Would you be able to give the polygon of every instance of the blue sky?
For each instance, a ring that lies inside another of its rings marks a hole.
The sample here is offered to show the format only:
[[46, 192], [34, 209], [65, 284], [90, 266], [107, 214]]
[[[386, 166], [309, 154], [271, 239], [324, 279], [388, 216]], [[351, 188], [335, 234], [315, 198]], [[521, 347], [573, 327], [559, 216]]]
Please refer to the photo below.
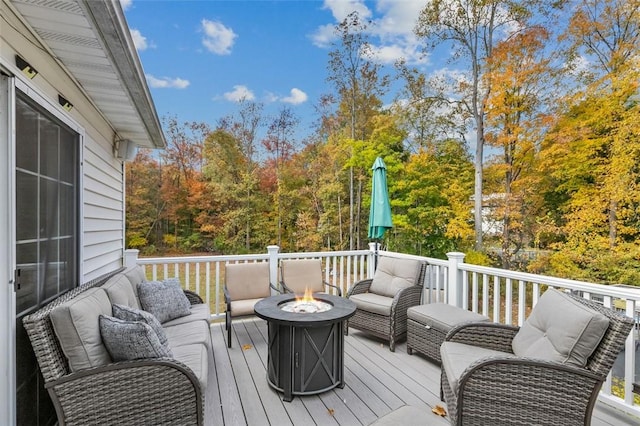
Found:
[[322, 94], [330, 93], [331, 88], [326, 81], [328, 56], [335, 26], [354, 10], [359, 10], [360, 16], [373, 21], [370, 31], [378, 62], [389, 65], [401, 57], [422, 67], [435, 67], [428, 57], [423, 57], [412, 33], [416, 18], [425, 1], [403, 0], [362, 1], [358, 0], [271, 0], [236, 1], [224, 0], [171, 0], [121, 0], [147, 79], [159, 116], [177, 116], [179, 122], [195, 121], [208, 123], [213, 127], [219, 118], [237, 111], [237, 100], [243, 96], [265, 105], [265, 113], [274, 114], [285, 104], [301, 119], [301, 128], [309, 128], [315, 118], [314, 106]]

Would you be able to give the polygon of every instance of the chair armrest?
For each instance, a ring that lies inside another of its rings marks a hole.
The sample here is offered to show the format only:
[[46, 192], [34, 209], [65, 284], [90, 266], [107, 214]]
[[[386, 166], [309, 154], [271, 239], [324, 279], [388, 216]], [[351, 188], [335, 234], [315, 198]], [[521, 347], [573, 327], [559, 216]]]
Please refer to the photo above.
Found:
[[326, 286], [335, 288], [337, 292], [338, 296], [342, 297], [342, 292], [340, 288], [338, 286], [327, 283], [329, 282], [323, 281], [324, 285]]
[[187, 298], [191, 304], [191, 305], [204, 303], [204, 301], [196, 292], [189, 290], [183, 290], [184, 293]]
[[202, 425], [204, 416], [203, 393], [197, 378], [187, 366], [170, 358], [129, 361], [115, 363], [79, 371], [65, 376], [46, 385], [55, 395], [53, 399], [59, 419], [63, 419], [65, 424], [165, 424], [169, 422]]
[[412, 286], [400, 290], [397, 292], [393, 299], [391, 307], [391, 313], [392, 317], [396, 312], [406, 311], [409, 307], [414, 306], [420, 304], [422, 290], [422, 286]]
[[227, 309], [230, 309], [231, 299], [230, 295], [226, 286], [223, 289], [225, 302], [227, 305]]
[[348, 290], [347, 294], [347, 298], [355, 294], [365, 293], [368, 292], [372, 282], [372, 279], [366, 279], [360, 281], [356, 283]]
[[511, 342], [518, 331], [519, 327], [488, 322], [468, 322], [456, 325], [449, 331], [445, 337], [445, 341], [451, 341], [500, 351], [512, 354]]

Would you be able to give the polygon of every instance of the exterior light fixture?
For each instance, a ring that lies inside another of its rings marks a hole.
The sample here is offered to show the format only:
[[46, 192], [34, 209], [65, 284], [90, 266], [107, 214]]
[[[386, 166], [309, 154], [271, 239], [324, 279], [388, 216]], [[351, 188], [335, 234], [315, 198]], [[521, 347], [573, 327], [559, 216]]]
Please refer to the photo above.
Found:
[[131, 161], [135, 158], [136, 154], [137, 148], [136, 144], [132, 141], [127, 139], [119, 139], [121, 140], [116, 140], [114, 145], [116, 157], [124, 161]]
[[70, 111], [73, 109], [73, 104], [70, 103], [67, 99], [60, 95], [58, 95], [58, 99], [59, 103], [65, 110], [69, 112]]
[[15, 55], [16, 66], [30, 79], [33, 79], [38, 73], [38, 71], [34, 68], [27, 62], [21, 57], [19, 55]]

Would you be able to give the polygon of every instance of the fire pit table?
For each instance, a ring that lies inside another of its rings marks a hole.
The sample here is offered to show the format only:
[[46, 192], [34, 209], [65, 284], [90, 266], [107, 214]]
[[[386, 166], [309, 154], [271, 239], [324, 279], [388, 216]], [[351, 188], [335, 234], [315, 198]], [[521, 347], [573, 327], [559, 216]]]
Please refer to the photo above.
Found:
[[313, 295], [313, 301], [296, 299], [295, 294], [286, 294], [269, 297], [257, 302], [254, 308], [256, 315], [268, 322], [268, 367], [267, 378], [271, 387], [283, 393], [283, 401], [291, 402], [294, 395], [309, 395], [324, 392], [337, 387], [344, 387], [343, 363], [344, 351], [343, 322], [355, 314], [356, 306], [352, 301], [338, 296], [317, 293]]

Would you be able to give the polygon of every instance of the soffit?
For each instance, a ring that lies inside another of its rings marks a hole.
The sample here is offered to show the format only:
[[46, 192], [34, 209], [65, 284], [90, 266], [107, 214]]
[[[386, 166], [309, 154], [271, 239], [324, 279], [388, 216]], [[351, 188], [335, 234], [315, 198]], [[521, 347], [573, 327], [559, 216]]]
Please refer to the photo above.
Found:
[[166, 143], [135, 47], [118, 0], [11, 0], [12, 4], [68, 72], [78, 83], [114, 129], [121, 139], [129, 139], [140, 146], [152, 148], [164, 148]]

